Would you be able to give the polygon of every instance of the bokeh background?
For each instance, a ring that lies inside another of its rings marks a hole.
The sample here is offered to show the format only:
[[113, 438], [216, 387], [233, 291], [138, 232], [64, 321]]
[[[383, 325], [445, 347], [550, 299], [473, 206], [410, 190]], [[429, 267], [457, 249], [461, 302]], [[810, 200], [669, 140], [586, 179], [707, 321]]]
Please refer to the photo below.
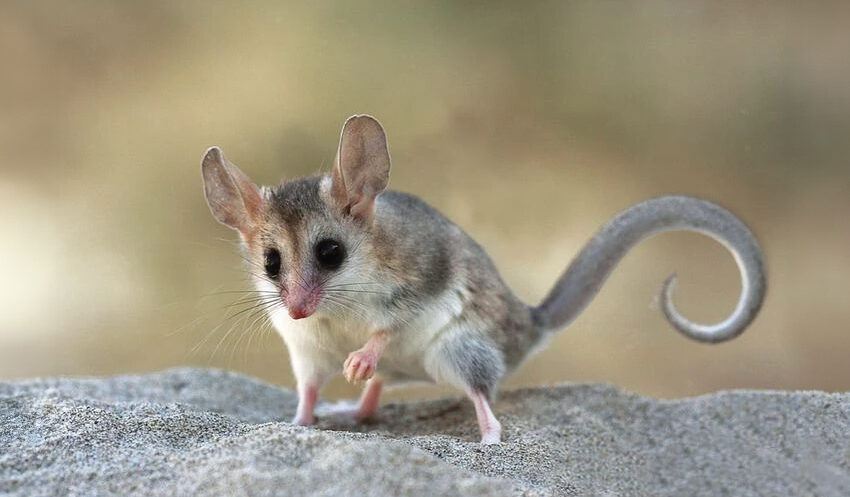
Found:
[[[701, 195], [731, 208], [753, 227], [763, 244], [769, 269], [769, 294], [761, 316], [741, 338], [715, 347], [691, 342], [671, 331], [654, 302], [662, 280], [674, 269], [681, 275], [677, 301], [687, 316], [704, 321], [722, 320], [738, 298], [739, 280], [733, 260], [717, 243], [695, 234], [669, 234], [647, 241], [629, 254], [585, 313], [507, 382], [513, 386], [565, 381], [607, 381], [641, 393], [669, 398], [725, 388], [850, 389], [850, 163], [850, 9], [847, 2], [413, 2], [74, 2], [9, 0], [0, 5], [0, 378], [146, 372], [181, 365], [213, 366], [242, 371], [282, 385], [293, 385], [282, 341], [254, 320], [227, 319], [238, 291], [249, 288], [233, 243], [236, 235], [214, 221], [203, 200], [199, 164], [203, 150], [215, 143], [258, 182], [269, 183], [329, 169], [342, 120], [353, 113], [370, 113], [383, 120], [394, 160], [391, 187], [420, 195], [442, 210], [487, 247], [509, 283], [526, 301], [537, 302], [595, 229], [621, 208], [661, 193]], [[338, 378], [327, 389], [332, 398], [357, 393]], [[420, 388], [393, 395], [432, 395], [438, 392]]]

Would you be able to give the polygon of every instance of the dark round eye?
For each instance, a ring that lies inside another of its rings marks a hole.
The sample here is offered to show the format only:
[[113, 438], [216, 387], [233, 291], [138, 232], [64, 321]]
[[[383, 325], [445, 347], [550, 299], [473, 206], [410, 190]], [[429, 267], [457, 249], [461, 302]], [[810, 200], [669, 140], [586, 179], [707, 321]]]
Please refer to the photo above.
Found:
[[264, 258], [264, 268], [267, 275], [271, 278], [276, 278], [279, 276], [281, 267], [281, 254], [276, 248], [270, 248], [265, 251]]
[[345, 258], [346, 254], [344, 246], [340, 243], [334, 240], [329, 239], [325, 239], [318, 242], [315, 247], [315, 257], [319, 264], [322, 268], [331, 270], [339, 268]]

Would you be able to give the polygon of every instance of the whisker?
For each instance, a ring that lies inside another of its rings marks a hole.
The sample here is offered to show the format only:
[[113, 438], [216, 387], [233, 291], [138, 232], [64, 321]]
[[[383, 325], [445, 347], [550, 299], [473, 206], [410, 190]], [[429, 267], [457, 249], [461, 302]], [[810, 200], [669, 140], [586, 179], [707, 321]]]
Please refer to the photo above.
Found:
[[[221, 346], [238, 326], [243, 321], [250, 318], [253, 314], [243, 316], [243, 318], [234, 322], [230, 328], [219, 341], [214, 350], [210, 358], [210, 362], [214, 358]], [[249, 311], [259, 312], [263, 312], [267, 306], [272, 304], [274, 302], [268, 302], [266, 303], [262, 303], [239, 312], [233, 316], [231, 316], [231, 319], [239, 315]]]
[[[266, 308], [264, 311], [257, 316], [247, 328], [248, 332], [248, 337], [247, 344], [244, 349], [244, 362], [247, 364], [253, 341], [254, 338], [259, 335], [260, 339], [262, 337], [265, 326], [270, 323], [270, 316]], [[259, 329], [255, 328], [259, 322]]]
[[392, 296], [392, 292], [385, 292], [365, 290], [347, 289], [330, 288], [326, 287], [325, 292], [353, 293], [364, 293], [377, 295], [388, 296]]
[[206, 294], [200, 297], [209, 297], [221, 295], [232, 294], [274, 294], [278, 292], [263, 290], [234, 290], [232, 291], [223, 291]]
[[[192, 354], [196, 353], [206, 342], [214, 334], [223, 326], [240, 315], [267, 302], [264, 300], [257, 303], [255, 303], [247, 308], [233, 314], [226, 316], [219, 325], [215, 326], [211, 331], [206, 334], [204, 338], [193, 347], [190, 352]], [[273, 302], [277, 297], [268, 300]], [[237, 303], [230, 306], [233, 307], [240, 304]]]
[[[235, 354], [243, 340], [246, 336], [250, 337], [251, 330], [256, 321], [264, 315], [263, 308], [258, 311], [256, 311], [247, 316], [243, 321], [247, 323], [249, 319], [259, 313], [258, 317], [254, 317], [254, 321], [246, 326], [243, 327], [232, 347], [229, 362], [232, 363]], [[243, 347], [244, 354], [243, 357], [243, 364], [247, 364], [247, 347]]]
[[330, 286], [331, 288], [342, 287], [352, 286], [371, 285], [376, 285], [383, 286], [383, 284], [382, 283], [372, 282], [355, 282], [353, 283], [344, 283], [332, 285]]
[[334, 296], [330, 295], [326, 295], [326, 299], [331, 302], [333, 302], [349, 310], [363, 320], [368, 320], [368, 309], [363, 306], [358, 302], [339, 295]]

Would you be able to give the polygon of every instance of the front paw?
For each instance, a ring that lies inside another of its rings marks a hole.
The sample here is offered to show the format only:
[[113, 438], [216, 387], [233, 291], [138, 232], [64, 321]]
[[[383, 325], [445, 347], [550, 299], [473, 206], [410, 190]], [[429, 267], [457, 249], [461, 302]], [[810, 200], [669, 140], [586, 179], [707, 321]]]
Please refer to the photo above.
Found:
[[378, 362], [378, 358], [375, 354], [362, 350], [358, 350], [350, 354], [344, 363], [343, 372], [348, 382], [353, 383], [370, 379], [374, 374]]

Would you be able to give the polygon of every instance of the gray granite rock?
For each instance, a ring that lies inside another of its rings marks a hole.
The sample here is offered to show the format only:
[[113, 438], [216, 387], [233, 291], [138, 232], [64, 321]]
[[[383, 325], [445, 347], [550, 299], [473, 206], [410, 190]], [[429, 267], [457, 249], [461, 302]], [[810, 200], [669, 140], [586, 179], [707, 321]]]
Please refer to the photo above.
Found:
[[447, 495], [754, 496], [850, 496], [850, 395], [815, 392], [727, 392], [676, 401], [659, 401], [627, 393], [606, 385], [562, 385], [504, 392], [494, 407], [504, 426], [504, 443], [497, 446], [479, 446], [472, 407], [461, 398], [385, 405], [377, 422], [358, 426], [334, 416], [322, 418], [317, 428], [295, 427], [286, 422], [295, 410], [295, 394], [244, 376], [215, 370], [179, 369], [155, 374], [94, 379], [53, 379], [0, 383], [0, 495], [31, 496], [78, 495], [164, 496], [297, 495]]

